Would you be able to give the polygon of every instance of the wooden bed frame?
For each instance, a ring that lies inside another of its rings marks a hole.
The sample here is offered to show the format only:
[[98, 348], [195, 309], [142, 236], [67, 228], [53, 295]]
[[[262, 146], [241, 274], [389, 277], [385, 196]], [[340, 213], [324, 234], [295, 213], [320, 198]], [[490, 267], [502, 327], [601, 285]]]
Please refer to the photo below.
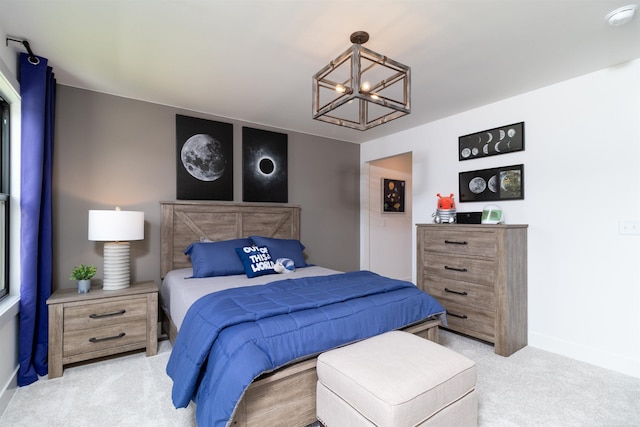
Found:
[[[198, 201], [161, 202], [161, 276], [174, 269], [190, 267], [190, 262], [182, 252], [188, 245], [205, 237], [214, 241], [260, 235], [270, 237], [300, 239], [300, 207], [290, 205]], [[248, 387], [237, 408], [231, 426], [262, 426], [267, 425], [306, 426], [316, 421], [316, 356], [305, 360], [298, 361], [258, 378]], [[416, 334], [437, 343], [440, 320], [430, 319], [403, 329], [408, 332]], [[173, 344], [177, 333], [177, 329], [166, 311], [163, 326]]]

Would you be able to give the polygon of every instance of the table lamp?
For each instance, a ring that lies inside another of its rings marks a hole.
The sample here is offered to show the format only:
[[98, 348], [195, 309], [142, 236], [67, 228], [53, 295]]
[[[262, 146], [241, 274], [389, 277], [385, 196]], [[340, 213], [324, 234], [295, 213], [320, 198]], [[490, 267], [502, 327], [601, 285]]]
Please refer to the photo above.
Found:
[[103, 290], [116, 290], [126, 288], [130, 286], [130, 240], [144, 240], [144, 212], [138, 211], [124, 211], [117, 208], [113, 210], [89, 210], [88, 229], [88, 241], [105, 241], [104, 247]]

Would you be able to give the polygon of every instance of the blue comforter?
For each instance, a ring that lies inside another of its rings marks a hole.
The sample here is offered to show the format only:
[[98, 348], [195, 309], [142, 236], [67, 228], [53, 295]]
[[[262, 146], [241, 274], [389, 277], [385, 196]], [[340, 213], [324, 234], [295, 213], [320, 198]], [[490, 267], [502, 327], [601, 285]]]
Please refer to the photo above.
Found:
[[359, 271], [334, 275], [282, 280], [265, 285], [231, 289], [208, 295], [196, 301], [188, 311], [175, 342], [166, 370], [173, 381], [172, 399], [175, 407], [186, 407], [192, 399], [196, 404], [196, 418], [199, 426], [224, 426], [230, 422], [237, 404], [245, 390], [256, 377], [302, 357], [316, 354], [338, 346], [400, 328], [433, 315], [439, 315], [444, 320], [445, 309], [434, 299], [409, 282], [387, 278], [368, 271]]

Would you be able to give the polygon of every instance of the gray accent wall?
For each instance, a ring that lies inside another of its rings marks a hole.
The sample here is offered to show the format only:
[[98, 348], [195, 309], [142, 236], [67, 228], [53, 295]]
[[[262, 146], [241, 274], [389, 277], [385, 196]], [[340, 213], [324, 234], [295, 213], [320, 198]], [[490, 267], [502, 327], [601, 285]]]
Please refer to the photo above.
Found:
[[234, 125], [234, 201], [242, 201], [242, 126], [288, 134], [288, 159], [289, 203], [302, 206], [302, 239], [309, 262], [344, 271], [359, 269], [359, 249], [360, 149], [356, 144], [288, 131], [85, 90], [58, 84], [56, 115], [53, 196], [54, 214], [54, 289], [75, 287], [68, 277], [74, 264], [91, 263], [99, 267], [94, 283], [101, 284], [103, 243], [87, 241], [87, 218], [89, 209], [111, 209], [118, 205], [124, 210], [140, 210], [145, 212], [145, 240], [131, 243], [132, 280], [154, 280], [160, 284], [160, 201], [176, 200], [176, 148], [175, 115], [179, 114], [230, 123]]

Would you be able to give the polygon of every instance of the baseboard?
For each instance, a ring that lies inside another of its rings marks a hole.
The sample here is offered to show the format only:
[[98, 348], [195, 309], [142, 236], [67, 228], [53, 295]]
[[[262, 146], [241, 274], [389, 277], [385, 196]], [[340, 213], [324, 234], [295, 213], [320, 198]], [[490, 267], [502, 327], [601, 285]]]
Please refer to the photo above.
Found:
[[5, 386], [0, 392], [0, 415], [2, 415], [6, 409], [14, 394], [18, 387], [17, 382], [18, 368], [16, 368], [11, 377]]
[[543, 350], [606, 369], [637, 378], [640, 378], [640, 361], [634, 359], [626, 356], [604, 351], [598, 348], [586, 346], [581, 344], [534, 332], [529, 331], [528, 345]]

